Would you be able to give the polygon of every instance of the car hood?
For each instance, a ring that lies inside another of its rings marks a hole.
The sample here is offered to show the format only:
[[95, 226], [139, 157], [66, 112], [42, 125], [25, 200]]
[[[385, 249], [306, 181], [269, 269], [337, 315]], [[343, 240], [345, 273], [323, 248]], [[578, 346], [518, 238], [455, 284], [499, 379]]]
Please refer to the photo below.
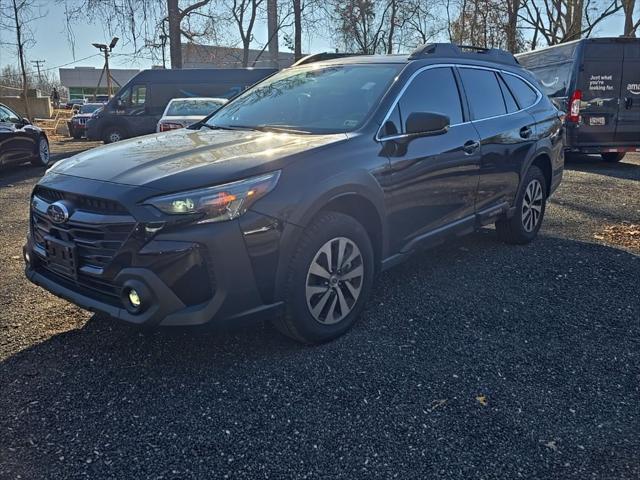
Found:
[[133, 186], [142, 186], [165, 192], [177, 191], [222, 183], [280, 169], [298, 153], [347, 139], [345, 134], [312, 135], [246, 131], [181, 129], [132, 139], [93, 149], [61, 161], [49, 170], [53, 173]]

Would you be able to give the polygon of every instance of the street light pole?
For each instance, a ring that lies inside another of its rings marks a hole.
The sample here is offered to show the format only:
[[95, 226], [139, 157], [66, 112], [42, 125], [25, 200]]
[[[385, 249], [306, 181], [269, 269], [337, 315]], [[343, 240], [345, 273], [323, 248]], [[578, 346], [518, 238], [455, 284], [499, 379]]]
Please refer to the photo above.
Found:
[[119, 40], [118, 37], [114, 37], [109, 45], [103, 44], [93, 43], [92, 45], [96, 48], [100, 50], [104, 55], [105, 61], [104, 70], [106, 71], [107, 83], [107, 92], [108, 98], [112, 98], [112, 80], [109, 67], [109, 55]]

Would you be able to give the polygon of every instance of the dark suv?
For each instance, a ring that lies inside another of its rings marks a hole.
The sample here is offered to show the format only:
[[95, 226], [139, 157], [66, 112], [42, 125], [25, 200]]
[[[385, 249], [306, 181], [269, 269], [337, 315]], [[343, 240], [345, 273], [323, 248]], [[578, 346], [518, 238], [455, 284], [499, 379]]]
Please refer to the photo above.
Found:
[[144, 326], [176, 326], [230, 323], [257, 316], [270, 316], [282, 332], [302, 342], [322, 342], [342, 334], [353, 324], [365, 305], [376, 273], [404, 261], [414, 251], [494, 222], [500, 239], [521, 245], [534, 239], [541, 225], [548, 196], [560, 185], [563, 169], [562, 122], [557, 109], [538, 89], [535, 78], [521, 68], [512, 56], [499, 50], [462, 49], [450, 44], [430, 44], [407, 56], [356, 56], [301, 64], [271, 76], [228, 103], [214, 114], [187, 129], [153, 135], [98, 148], [63, 161], [51, 168], [34, 189], [31, 206], [31, 232], [25, 249], [26, 273], [31, 281], [83, 307]]

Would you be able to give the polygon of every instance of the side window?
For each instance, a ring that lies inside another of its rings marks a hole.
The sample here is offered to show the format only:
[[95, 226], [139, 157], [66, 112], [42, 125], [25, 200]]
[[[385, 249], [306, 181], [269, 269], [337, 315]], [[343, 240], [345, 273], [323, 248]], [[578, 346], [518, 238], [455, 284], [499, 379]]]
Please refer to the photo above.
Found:
[[141, 106], [145, 105], [146, 97], [146, 86], [139, 85], [137, 86], [133, 86], [131, 93], [130, 102], [129, 102], [132, 107]]
[[499, 83], [508, 112], [511, 113], [515, 112], [519, 110], [519, 108], [511, 92], [504, 82], [500, 76], [498, 76]]
[[466, 68], [460, 68], [460, 72], [474, 120], [478, 120], [490, 117], [507, 114], [505, 103], [495, 73], [489, 70]]
[[407, 118], [412, 112], [430, 112], [443, 114], [449, 116], [451, 125], [463, 123], [462, 109], [457, 84], [451, 68], [443, 67], [425, 70], [417, 75], [406, 89], [398, 103], [399, 113], [402, 123], [402, 132]]
[[534, 104], [538, 97], [537, 93], [525, 82], [516, 76], [506, 74], [502, 76], [516, 98], [521, 108], [526, 108]]
[[0, 122], [11, 123], [17, 123], [21, 120], [20, 119], [14, 112], [7, 108], [3, 107], [0, 106]]

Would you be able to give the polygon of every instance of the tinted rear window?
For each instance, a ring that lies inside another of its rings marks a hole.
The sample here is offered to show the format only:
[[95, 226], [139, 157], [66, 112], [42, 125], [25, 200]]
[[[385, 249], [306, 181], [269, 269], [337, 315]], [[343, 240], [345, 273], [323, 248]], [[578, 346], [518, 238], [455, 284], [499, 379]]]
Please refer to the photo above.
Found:
[[527, 108], [534, 104], [538, 98], [538, 94], [526, 82], [519, 78], [512, 75], [505, 74], [503, 77], [509, 88], [515, 97], [519, 105], [522, 109]]
[[507, 113], [504, 100], [494, 71], [464, 68], [460, 68], [460, 72], [469, 103], [475, 120], [506, 114]]

